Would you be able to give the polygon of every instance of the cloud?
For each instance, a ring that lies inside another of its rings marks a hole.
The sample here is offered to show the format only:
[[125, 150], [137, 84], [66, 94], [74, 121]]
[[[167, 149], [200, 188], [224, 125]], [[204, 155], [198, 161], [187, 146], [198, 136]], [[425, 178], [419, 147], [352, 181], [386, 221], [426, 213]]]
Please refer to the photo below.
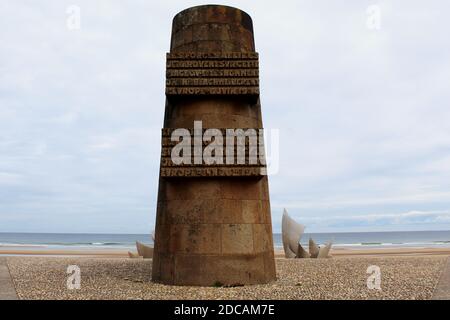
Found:
[[299, 209], [328, 209], [343, 208], [357, 206], [386, 205], [387, 206], [393, 204], [409, 204], [420, 203], [441, 202], [448, 203], [450, 198], [450, 192], [423, 192], [425, 193], [382, 197], [360, 198], [355, 197], [352, 199], [348, 196], [341, 198], [326, 198], [319, 201], [318, 202], [304, 201], [295, 202], [295, 201], [282, 204], [275, 202], [274, 206], [279, 208], [281, 207]]
[[22, 177], [20, 174], [14, 173], [4, 172], [0, 172], [0, 186], [7, 186], [20, 184], [22, 181]]
[[320, 230], [321, 232], [334, 231], [344, 231], [351, 228], [355, 231], [392, 231], [403, 230], [406, 228], [410, 230], [443, 230], [450, 225], [450, 211], [411, 211], [409, 212], [392, 213], [388, 214], [384, 213], [357, 215], [341, 216], [319, 217], [297, 217], [297, 219], [308, 226], [310, 230], [315, 231]]
[[[282, 208], [287, 207], [293, 215], [306, 219], [318, 217], [309, 230], [350, 230], [377, 228], [419, 228], [410, 216], [396, 221], [384, 213], [447, 212], [450, 208], [450, 118], [448, 82], [450, 69], [447, 53], [450, 49], [450, 41], [443, 30], [448, 30], [450, 22], [444, 17], [450, 6], [446, 1], [377, 1], [382, 13], [381, 29], [376, 31], [366, 28], [366, 10], [372, 1], [321, 2], [309, 0], [284, 2], [279, 7], [268, 1], [229, 1], [251, 14], [254, 20], [256, 45], [261, 57], [261, 96], [265, 128], [280, 129], [280, 172], [269, 178], [274, 226], [278, 228]], [[0, 231], [121, 232], [149, 232], [154, 224], [159, 166], [160, 136], [164, 113], [165, 54], [169, 48], [172, 18], [180, 10], [199, 3], [193, 1], [150, 2], [139, 0], [123, 2], [116, 0], [80, 0], [75, 3], [81, 8], [81, 29], [72, 31], [66, 28], [67, 7], [74, 2], [45, 0], [37, 2], [5, 0], [0, 3], [0, 176]], [[433, 213], [423, 226], [427, 228], [450, 227], [445, 214]], [[365, 220], [374, 212], [380, 213], [379, 219]]]

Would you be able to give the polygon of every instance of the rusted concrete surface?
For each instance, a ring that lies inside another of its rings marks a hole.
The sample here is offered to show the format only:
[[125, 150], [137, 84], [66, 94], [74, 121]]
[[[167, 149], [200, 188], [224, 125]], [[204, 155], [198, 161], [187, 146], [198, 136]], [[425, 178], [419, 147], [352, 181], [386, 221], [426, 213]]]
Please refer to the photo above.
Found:
[[[269, 193], [267, 176], [252, 177], [198, 176], [187, 174], [182, 177], [160, 177], [159, 186], [154, 259], [153, 264], [153, 280], [164, 284], [208, 286], [220, 283], [226, 285], [267, 283], [276, 279], [273, 245]], [[194, 7], [181, 12], [174, 18], [170, 54], [234, 53], [255, 55], [255, 47], [251, 17], [239, 9], [223, 6], [211, 6]], [[165, 112], [164, 128], [193, 128], [194, 121], [202, 120], [204, 128], [263, 128], [259, 95], [250, 97], [243, 95], [210, 95], [207, 87], [202, 95], [196, 95], [168, 97]], [[251, 69], [248, 74], [258, 74]], [[212, 72], [220, 72], [217, 68]]]

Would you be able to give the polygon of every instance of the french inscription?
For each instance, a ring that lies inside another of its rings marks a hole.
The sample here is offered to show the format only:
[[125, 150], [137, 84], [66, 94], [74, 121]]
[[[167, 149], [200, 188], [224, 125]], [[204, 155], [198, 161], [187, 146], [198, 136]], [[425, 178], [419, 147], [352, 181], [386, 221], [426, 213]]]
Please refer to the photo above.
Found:
[[170, 87], [174, 87], [185, 86], [189, 87], [194, 86], [222, 86], [226, 87], [231, 86], [259, 86], [259, 80], [255, 78], [211, 78], [207, 79], [189, 78], [180, 78], [182, 79], [175, 78], [177, 79], [166, 79], [166, 85]]
[[[180, 141], [184, 139], [175, 134], [176, 139], [172, 139], [172, 134], [179, 129], [167, 128], [162, 128], [162, 135], [161, 164], [161, 176], [166, 178], [175, 177], [219, 177], [223, 176], [242, 177], [262, 177], [266, 171], [265, 158], [258, 154], [260, 149], [264, 147], [264, 140], [262, 135], [260, 129], [243, 128], [235, 129], [216, 129], [223, 135], [223, 147], [220, 151], [222, 155], [220, 158], [216, 158], [212, 163], [207, 164], [204, 157], [200, 162], [195, 162], [196, 156], [192, 145], [188, 159], [191, 159], [187, 163], [175, 164], [172, 159], [172, 150]], [[213, 142], [203, 139], [203, 138], [208, 129], [206, 128], [196, 129], [192, 128], [182, 129], [188, 132], [190, 139], [194, 139], [195, 135], [202, 137], [200, 141], [202, 150]], [[239, 138], [233, 135], [240, 131], [249, 135]], [[233, 145], [227, 145], [227, 131], [231, 140]], [[230, 151], [232, 156], [227, 157]]]
[[259, 95], [260, 92], [258, 87], [166, 87], [166, 95]]
[[255, 78], [259, 78], [259, 73], [258, 69], [167, 69], [166, 75], [168, 79], [175, 78], [213, 78], [230, 77]]
[[178, 53], [167, 53], [167, 59], [169, 60], [190, 59], [194, 60], [195, 59], [259, 59], [259, 54], [255, 52], [231, 52], [227, 53], [217, 52], [206, 52], [202, 53], [192, 52], [180, 52]]
[[252, 68], [257, 69], [259, 65], [258, 61], [254, 60], [167, 60], [167, 69], [178, 69], [193, 68], [197, 69], [210, 68], [216, 69], [227, 68], [231, 69], [246, 68]]
[[[168, 157], [162, 157], [161, 160], [161, 166], [164, 167], [194, 167], [201, 166], [210, 167], [225, 166], [225, 157], [223, 157], [222, 162], [223, 163], [217, 164], [212, 164], [208, 165], [200, 164], [202, 165], [194, 164], [194, 156], [191, 157], [193, 163], [189, 164], [184, 164], [178, 165], [173, 163], [171, 158], [170, 156]], [[245, 163], [241, 164], [237, 164], [238, 160], [238, 157], [235, 152], [234, 157], [234, 161], [232, 162], [238, 166], [252, 166], [250, 165], [264, 166], [259, 159], [255, 159], [255, 163], [250, 163], [250, 161], [248, 157], [248, 153], [246, 153], [242, 159]], [[227, 168], [231, 165], [226, 165]]]
[[189, 95], [238, 95], [257, 96], [260, 94], [259, 87], [259, 62], [257, 53], [188, 53], [171, 53], [167, 54], [166, 84], [166, 96]]
[[205, 167], [183, 168], [170, 168], [162, 167], [160, 173], [162, 177], [170, 178], [171, 177], [243, 177], [247, 176], [252, 177], [259, 177], [265, 175], [265, 168], [259, 167]]
[[[234, 129], [227, 129], [219, 128], [215, 130], [219, 130], [223, 137], [223, 141], [226, 142], [227, 140], [227, 131], [229, 130], [233, 131], [228, 134], [233, 136], [233, 133], [236, 133], [236, 130], [241, 130], [244, 132], [249, 132], [249, 130], [254, 130], [253, 133], [255, 134], [249, 134], [243, 139], [233, 138], [233, 142], [235, 146], [246, 146], [247, 149], [250, 142], [250, 138], [256, 139], [258, 145], [263, 145], [264, 139], [261, 129], [252, 129], [248, 128]], [[166, 148], [170, 148], [181, 142], [176, 140], [172, 140], [172, 133], [178, 129], [166, 128], [162, 128], [162, 143], [163, 151], [165, 147]], [[208, 129], [204, 128], [197, 134], [202, 137], [203, 137]], [[194, 129], [190, 128], [191, 129], [182, 129], [188, 131], [191, 136], [195, 135]], [[210, 144], [210, 141], [206, 141], [202, 138], [202, 146], [204, 147]]]
[[[249, 130], [255, 130], [255, 132], [262, 132], [263, 128], [215, 128], [215, 130], [219, 130], [223, 136], [227, 136], [227, 131], [230, 131], [230, 135], [231, 133], [236, 131], [241, 130], [245, 132], [249, 132]], [[186, 130], [188, 131], [190, 135], [194, 135], [196, 132], [198, 130], [198, 134], [203, 136], [208, 129], [209, 128], [205, 128], [201, 127], [201, 133], [200, 130], [194, 128], [184, 128], [181, 130]], [[174, 132], [175, 131], [180, 129], [178, 128], [162, 128], [161, 130], [163, 138], [164, 137], [168, 137], [170, 138]]]

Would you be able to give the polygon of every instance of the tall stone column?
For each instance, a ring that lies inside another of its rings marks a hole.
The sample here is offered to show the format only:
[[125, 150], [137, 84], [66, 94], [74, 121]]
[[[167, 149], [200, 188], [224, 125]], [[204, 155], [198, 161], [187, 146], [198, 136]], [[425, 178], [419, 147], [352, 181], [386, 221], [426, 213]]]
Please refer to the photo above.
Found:
[[[170, 137], [175, 129], [186, 128], [193, 132], [194, 121], [202, 121], [201, 133], [210, 128], [218, 128], [223, 134], [228, 129], [263, 129], [259, 96], [259, 74], [258, 55], [255, 51], [252, 20], [249, 15], [238, 9], [225, 6], [207, 5], [187, 9], [176, 15], [173, 21], [171, 48], [167, 58], [166, 102], [162, 146], [161, 169], [160, 173], [153, 268], [153, 280], [164, 284], [210, 286], [220, 283], [225, 285], [266, 283], [276, 278], [268, 185], [264, 163], [249, 163], [248, 156], [251, 152], [248, 141], [245, 142], [246, 164], [226, 163], [205, 164], [196, 162], [194, 158], [199, 155], [192, 151], [192, 164], [174, 164], [171, 157], [175, 143]], [[258, 143], [263, 143], [263, 137], [258, 135]], [[203, 140], [203, 147], [209, 144]], [[238, 141], [234, 150], [240, 146]]]

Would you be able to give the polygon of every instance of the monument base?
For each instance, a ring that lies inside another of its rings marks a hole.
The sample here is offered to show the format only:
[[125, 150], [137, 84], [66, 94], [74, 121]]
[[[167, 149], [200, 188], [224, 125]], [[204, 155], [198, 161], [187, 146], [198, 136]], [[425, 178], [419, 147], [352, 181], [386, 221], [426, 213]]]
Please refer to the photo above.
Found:
[[267, 283], [274, 280], [273, 273], [273, 254], [265, 253], [254, 255], [242, 255], [238, 256], [234, 255], [229, 256], [219, 255], [191, 255], [187, 254], [169, 255], [162, 255], [158, 256], [159, 261], [155, 261], [153, 267], [166, 269], [161, 272], [156, 272], [152, 281], [159, 283], [172, 285], [191, 286], [234, 286], [260, 284]]
[[237, 285], [266, 283], [276, 279], [269, 199], [267, 187], [267, 176], [260, 179], [210, 178], [199, 179], [195, 178], [163, 179], [160, 183], [157, 228], [153, 266], [153, 281], [166, 284], [212, 286], [218, 283], [225, 285]]

